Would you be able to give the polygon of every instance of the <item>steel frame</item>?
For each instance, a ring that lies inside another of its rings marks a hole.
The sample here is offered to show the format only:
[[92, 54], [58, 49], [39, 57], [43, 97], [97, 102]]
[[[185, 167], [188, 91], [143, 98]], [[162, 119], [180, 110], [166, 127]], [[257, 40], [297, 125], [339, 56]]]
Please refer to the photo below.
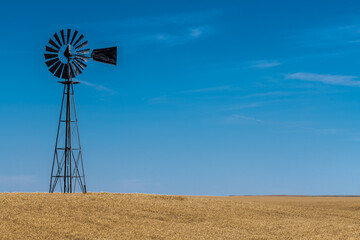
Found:
[[[80, 139], [76, 109], [75, 104], [74, 90], [73, 85], [80, 82], [73, 82], [71, 78], [59, 82], [64, 85], [62, 101], [61, 106], [56, 141], [51, 173], [49, 193], [53, 193], [58, 185], [62, 193], [71, 193], [76, 192], [77, 184], [82, 193], [87, 193], [86, 187], [85, 174], [84, 170], [82, 153]], [[72, 119], [72, 111], [71, 107], [73, 107], [73, 114], [75, 119]], [[65, 124], [64, 132], [61, 127]], [[77, 147], [72, 147], [74, 143], [77, 144]], [[62, 139], [63, 133], [65, 137], [63, 142]], [[63, 119], [64, 113], [65, 109], [65, 119]]]

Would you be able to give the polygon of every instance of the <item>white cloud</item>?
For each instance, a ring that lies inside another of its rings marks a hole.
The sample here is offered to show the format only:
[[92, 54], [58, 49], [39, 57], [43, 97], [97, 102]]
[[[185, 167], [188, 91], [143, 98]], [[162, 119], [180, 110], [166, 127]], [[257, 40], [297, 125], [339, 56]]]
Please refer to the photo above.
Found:
[[202, 26], [198, 27], [190, 28], [185, 31], [175, 34], [162, 33], [153, 35], [143, 36], [144, 37], [137, 39], [139, 40], [134, 42], [137, 44], [142, 43], [150, 43], [152, 42], [165, 43], [169, 45], [177, 45], [186, 43], [192, 40], [195, 40], [205, 36], [206, 35], [211, 34], [215, 32], [214, 28], [212, 26], [206, 25], [207, 26]]
[[180, 93], [192, 93], [209, 92], [222, 91], [226, 90], [230, 90], [232, 89], [231, 86], [221, 86], [217, 87], [209, 88], [196, 89], [183, 91]]
[[194, 29], [190, 29], [190, 33], [189, 36], [196, 37], [198, 37], [202, 35], [203, 33], [203, 31], [199, 28], [192, 28]]
[[151, 104], [168, 104], [173, 102], [175, 100], [168, 95], [163, 95], [161, 96], [148, 99], [148, 102]]
[[180, 103], [185, 101], [184, 98], [185, 100], [184, 94], [199, 93], [204, 93], [213, 92], [224, 91], [235, 90], [235, 88], [225, 85], [227, 86], [221, 86], [209, 88], [204, 88], [188, 90], [177, 92], [170, 94], [164, 95], [157, 97], [151, 98], [148, 100], [150, 104], [161, 104], [176, 103]]
[[193, 38], [197, 38], [203, 36], [204, 34], [208, 34], [213, 33], [215, 32], [213, 27], [212, 27], [208, 25], [204, 25], [204, 26], [197, 27], [195, 28], [191, 28], [190, 27], [188, 36]]
[[264, 97], [281, 96], [287, 96], [295, 94], [292, 92], [275, 91], [274, 91], [273, 92], [257, 93], [247, 95], [242, 98], [249, 98], [260, 97]]
[[319, 74], [313, 73], [297, 72], [299, 73], [287, 74], [285, 76], [286, 79], [295, 79], [299, 80], [317, 82], [321, 82], [327, 84], [336, 85], [349, 86], [353, 86], [360, 87], [360, 81], [356, 80], [359, 78], [356, 76], [349, 76], [339, 75]]
[[[125, 20], [113, 25], [116, 28], [120, 28], [120, 30], [113, 30], [110, 32], [121, 32], [119, 36], [124, 44], [128, 46], [134, 46], [157, 43], [166, 44], [171, 46], [184, 44], [216, 32], [214, 28], [211, 24], [216, 17], [222, 14], [222, 10], [218, 9], [212, 9], [214, 10], [209, 10], [192, 13], [186, 13], [177, 15], [155, 16], [149, 16], [141, 17]], [[130, 28], [130, 31], [124, 31], [123, 28]], [[132, 32], [130, 33], [123, 33], [125, 32]]]
[[252, 122], [259, 123], [263, 123], [265, 122], [259, 119], [254, 118], [242, 115], [234, 114], [233, 114], [226, 119], [226, 123], [245, 123]]
[[329, 128], [314, 128], [306, 127], [302, 127], [297, 129], [298, 132], [307, 132], [320, 134], [333, 135], [346, 135], [348, 134], [347, 129], [343, 129]]
[[101, 20], [79, 24], [76, 24], [82, 28], [88, 28], [93, 29], [94, 27], [101, 31], [101, 32], [97, 34], [101, 34], [103, 39], [110, 39], [109, 40], [117, 39], [122, 42], [123, 46], [136, 46], [147, 44], [159, 43], [171, 45], [177, 45], [186, 43], [192, 40], [197, 39], [206, 35], [214, 32], [213, 22], [224, 13], [222, 9], [208, 9], [208, 10], [185, 12], [178, 14], [170, 13], [166, 15], [155, 15], [150, 13], [149, 15], [135, 17], [128, 19], [123, 19], [116, 22], [112, 21], [110, 25], [108, 20]]
[[275, 60], [260, 60], [262, 61], [257, 61], [253, 62], [251, 66], [249, 67], [254, 68], [269, 68], [278, 66], [282, 64], [283, 63]]
[[95, 84], [81, 80], [82, 81], [78, 80], [79, 82], [84, 84], [85, 85], [90, 87], [99, 91], [106, 92], [110, 94], [115, 94], [116, 92], [111, 89], [108, 88], [101, 85]]

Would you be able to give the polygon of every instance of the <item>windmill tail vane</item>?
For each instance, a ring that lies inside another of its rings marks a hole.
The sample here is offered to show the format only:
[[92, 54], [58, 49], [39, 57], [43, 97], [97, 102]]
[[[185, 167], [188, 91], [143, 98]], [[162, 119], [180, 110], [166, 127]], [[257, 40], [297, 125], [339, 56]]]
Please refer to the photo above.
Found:
[[59, 186], [60, 192], [69, 193], [75, 192], [78, 188], [83, 194], [87, 192], [84, 167], [80, 139], [75, 102], [74, 89], [74, 84], [80, 83], [72, 79], [82, 73], [87, 66], [87, 62], [91, 59], [95, 61], [115, 65], [117, 64], [117, 47], [95, 49], [90, 53], [90, 48], [84, 48], [88, 45], [88, 41], [84, 40], [84, 36], [76, 30], [67, 29], [56, 33], [50, 38], [48, 43], [45, 48], [45, 63], [50, 71], [54, 76], [64, 80], [59, 82], [64, 85], [56, 140], [51, 172], [49, 193], [53, 193]]

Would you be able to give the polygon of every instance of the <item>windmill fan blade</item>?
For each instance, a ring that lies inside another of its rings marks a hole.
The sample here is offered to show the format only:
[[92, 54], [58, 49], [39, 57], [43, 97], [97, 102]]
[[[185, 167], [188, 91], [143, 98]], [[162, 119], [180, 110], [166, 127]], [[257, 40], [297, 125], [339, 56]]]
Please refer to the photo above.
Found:
[[66, 44], [65, 41], [64, 35], [64, 31], [62, 29], [60, 32], [64, 45]]
[[50, 70], [49, 68], [50, 72], [55, 73], [56, 69], [58, 68], [61, 63], [62, 62], [58, 61], [54, 64], [55, 65], [50, 68]]
[[56, 59], [52, 59], [50, 60], [45, 62], [48, 67], [52, 66], [52, 65], [58, 61], [59, 61], [59, 58], [54, 58]]
[[73, 62], [71, 62], [72, 67], [74, 70], [76, 75], [80, 75], [82, 72], [78, 66]]
[[72, 66], [72, 64], [69, 64], [70, 74], [71, 74], [71, 78], [74, 78], [76, 75]]
[[75, 30], [74, 34], [70, 43], [71, 44], [72, 44], [74, 40], [78, 33], [78, 32], [79, 31]]
[[71, 73], [70, 69], [69, 64], [65, 64], [65, 66], [61, 76], [61, 78], [66, 79], [70, 78], [71, 74]]
[[73, 45], [74, 46], [76, 46], [84, 37], [82, 34], [76, 41]]
[[58, 53], [58, 50], [52, 48], [48, 46], [46, 46], [46, 51], [51, 52]]
[[65, 64], [61, 63], [59, 68], [57, 70], [54, 75], [59, 78], [60, 78], [61, 73], [64, 67], [64, 65]]
[[88, 45], [88, 41], [86, 41], [84, 42], [78, 46], [74, 48], [77, 49], [84, 47]]
[[60, 40], [56, 32], [54, 35], [54, 37], [59, 45], [62, 46], [63, 45]]
[[59, 55], [57, 54], [44, 54], [46, 60], [57, 57]]
[[75, 58], [74, 60], [79, 66], [83, 71], [87, 66], [87, 65], [80, 60], [81, 59]]
[[66, 79], [70, 79], [74, 77], [75, 76], [71, 67], [70, 64], [65, 64], [65, 67], [62, 74], [61, 78]]
[[67, 39], [66, 44], [69, 44], [70, 35], [71, 33], [71, 29], [67, 29]]
[[90, 53], [90, 49], [83, 49], [85, 50], [79, 50], [75, 52], [78, 54], [89, 54]]
[[74, 77], [74, 75], [71, 67], [70, 64], [66, 64], [67, 68], [67, 78], [69, 78], [70, 79]]
[[88, 62], [90, 58], [91, 57], [83, 56], [85, 55], [75, 54], [75, 58], [78, 58], [85, 62]]
[[49, 43], [57, 49], [60, 50], [60, 47], [51, 39], [50, 38]]
[[110, 64], [115, 65], [117, 64], [117, 47], [112, 47], [110, 48], [96, 49], [95, 48], [91, 54], [92, 59], [96, 61]]
[[61, 78], [65, 79], [66, 78], [67, 78], [68, 73], [67, 75], [68, 71], [68, 66], [66, 63], [64, 66], [63, 72], [62, 70]]

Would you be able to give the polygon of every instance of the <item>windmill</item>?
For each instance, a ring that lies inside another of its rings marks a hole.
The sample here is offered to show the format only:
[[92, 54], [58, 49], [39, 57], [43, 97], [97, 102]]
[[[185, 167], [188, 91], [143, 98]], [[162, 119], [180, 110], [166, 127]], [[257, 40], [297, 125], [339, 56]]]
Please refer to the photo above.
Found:
[[83, 71], [87, 66], [89, 59], [109, 64], [116, 65], [117, 61], [117, 47], [113, 47], [100, 49], [95, 49], [90, 53], [90, 48], [85, 48], [89, 42], [84, 40], [84, 36], [76, 30], [67, 29], [56, 33], [50, 39], [45, 49], [45, 62], [51, 73], [56, 77], [62, 79], [59, 83], [64, 85], [55, 148], [52, 166], [49, 192], [53, 193], [58, 185], [61, 192], [68, 193], [75, 192], [78, 187], [83, 193], [87, 192], [81, 147], [75, 103], [74, 90], [74, 85], [80, 82], [72, 80]]

